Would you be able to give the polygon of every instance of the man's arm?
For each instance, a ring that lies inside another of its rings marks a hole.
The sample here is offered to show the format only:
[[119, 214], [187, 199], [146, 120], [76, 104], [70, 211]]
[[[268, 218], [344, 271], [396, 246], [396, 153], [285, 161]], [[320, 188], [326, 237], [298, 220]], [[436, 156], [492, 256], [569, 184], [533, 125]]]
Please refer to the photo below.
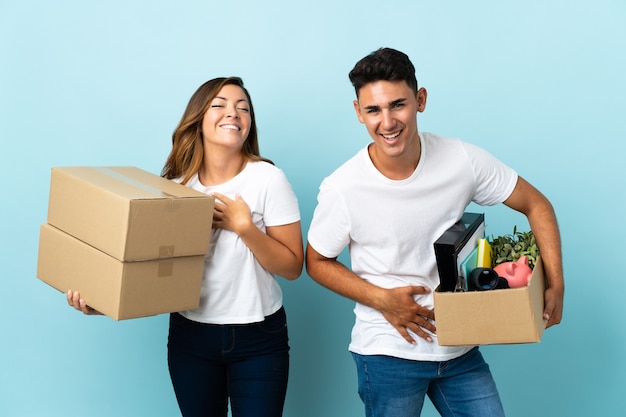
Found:
[[408, 342], [416, 343], [406, 329], [409, 329], [420, 337], [431, 343], [432, 339], [424, 329], [434, 333], [436, 329], [429, 319], [434, 319], [433, 311], [423, 307], [415, 302], [413, 295], [428, 293], [430, 289], [420, 286], [409, 286], [387, 289], [376, 286], [362, 279], [334, 258], [327, 258], [318, 253], [309, 243], [306, 252], [306, 269], [310, 277], [323, 286], [343, 296], [351, 299], [359, 303], [373, 308], [381, 312], [385, 319], [389, 321]]
[[523, 178], [519, 177], [514, 190], [504, 204], [511, 208], [524, 214], [528, 219], [530, 227], [534, 234], [541, 254], [547, 280], [546, 284], [544, 318], [548, 321], [547, 327], [561, 323], [562, 315], [564, 291], [564, 284], [560, 232], [553, 207], [547, 198]]

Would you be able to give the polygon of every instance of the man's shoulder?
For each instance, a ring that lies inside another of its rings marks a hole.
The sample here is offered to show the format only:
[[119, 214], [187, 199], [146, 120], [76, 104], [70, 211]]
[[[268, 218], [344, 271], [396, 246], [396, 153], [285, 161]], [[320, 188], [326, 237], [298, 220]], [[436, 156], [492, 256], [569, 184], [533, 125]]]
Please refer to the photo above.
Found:
[[444, 136], [430, 132], [419, 132], [423, 142], [434, 145], [439, 145], [455, 143], [459, 143], [462, 141], [458, 138], [454, 137]]
[[463, 158], [467, 155], [468, 147], [468, 143], [456, 137], [444, 136], [428, 132], [419, 132], [422, 139], [423, 151], [428, 159], [438, 159], [443, 158], [446, 160], [450, 160], [455, 157], [459, 157]]
[[361, 149], [338, 167], [330, 174], [326, 177], [325, 181], [343, 181], [353, 179], [357, 175], [361, 175], [366, 161], [367, 151], [367, 147]]

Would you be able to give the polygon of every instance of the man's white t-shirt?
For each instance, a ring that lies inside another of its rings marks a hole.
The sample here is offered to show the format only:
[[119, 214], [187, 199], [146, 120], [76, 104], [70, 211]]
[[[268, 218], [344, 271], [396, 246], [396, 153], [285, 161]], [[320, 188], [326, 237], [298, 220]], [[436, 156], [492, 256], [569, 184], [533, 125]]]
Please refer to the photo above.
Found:
[[[259, 322], [282, 307], [282, 293], [278, 283], [273, 275], [262, 267], [251, 251], [236, 233], [223, 229], [212, 229], [209, 250], [205, 257], [204, 275], [199, 308], [180, 313], [187, 318], [196, 321], [215, 324], [243, 324]], [[218, 192], [234, 200], [238, 193], [250, 208], [254, 224], [263, 231], [268, 227], [290, 224], [300, 220], [299, 209], [297, 199], [283, 171], [267, 162], [248, 162], [242, 172], [227, 182], [216, 186], [206, 187], [200, 182], [196, 173], [188, 182], [186, 186], [207, 194]]]
[[[315, 250], [325, 257], [332, 258], [338, 256], [345, 247], [349, 247], [352, 271], [359, 277], [380, 287], [425, 286], [434, 291], [439, 282], [433, 243], [444, 231], [458, 221], [471, 201], [481, 205], [492, 205], [503, 202], [513, 191], [518, 177], [516, 172], [479, 147], [454, 139], [443, 138], [429, 133], [420, 133], [421, 157], [415, 172], [405, 180], [391, 180], [380, 173], [372, 163], [366, 146], [322, 182], [318, 197], [318, 202], [308, 234], [308, 241]], [[439, 347], [435, 335], [431, 343], [413, 334], [416, 345], [408, 343], [380, 312], [367, 306], [357, 303], [354, 310], [356, 317], [349, 349], [355, 353], [369, 355], [385, 355], [414, 360], [441, 361], [452, 359], [468, 351], [471, 347]], [[417, 302], [427, 308], [433, 308], [433, 298], [431, 293], [415, 297]]]

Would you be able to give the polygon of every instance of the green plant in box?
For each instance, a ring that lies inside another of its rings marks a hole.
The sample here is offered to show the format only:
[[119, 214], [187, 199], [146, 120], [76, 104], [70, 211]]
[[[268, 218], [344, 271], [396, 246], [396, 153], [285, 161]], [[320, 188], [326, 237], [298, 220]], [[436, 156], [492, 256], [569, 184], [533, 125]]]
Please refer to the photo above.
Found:
[[492, 237], [489, 241], [491, 248], [492, 268], [504, 262], [515, 262], [522, 256], [527, 256], [529, 267], [534, 268], [536, 262], [539, 255], [539, 249], [536, 242], [535, 237], [532, 231], [522, 232], [517, 230], [515, 225], [512, 234], [504, 235], [496, 237]]

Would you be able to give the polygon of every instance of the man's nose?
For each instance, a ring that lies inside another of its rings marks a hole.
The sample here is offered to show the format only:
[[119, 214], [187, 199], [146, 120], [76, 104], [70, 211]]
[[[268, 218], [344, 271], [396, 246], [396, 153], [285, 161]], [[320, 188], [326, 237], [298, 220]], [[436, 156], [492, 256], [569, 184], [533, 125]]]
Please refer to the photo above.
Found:
[[395, 121], [393, 117], [392, 116], [391, 112], [385, 110], [385, 111], [382, 112], [381, 119], [381, 127], [386, 130], [388, 129], [392, 129], [395, 125]]

